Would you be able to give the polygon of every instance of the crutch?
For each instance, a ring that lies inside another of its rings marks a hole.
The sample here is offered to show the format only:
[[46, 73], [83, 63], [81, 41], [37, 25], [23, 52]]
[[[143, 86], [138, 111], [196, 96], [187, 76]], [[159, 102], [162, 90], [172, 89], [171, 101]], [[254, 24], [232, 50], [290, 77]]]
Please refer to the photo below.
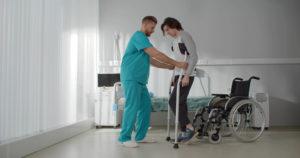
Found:
[[[170, 119], [171, 121], [170, 114], [170, 104], [168, 107], [167, 122], [167, 136], [166, 140], [169, 141], [171, 140], [170, 135]], [[171, 94], [172, 92], [172, 88], [175, 75], [175, 71], [173, 71], [172, 76], [169, 87], [169, 96], [168, 100], [170, 100]]]
[[[179, 147], [178, 144], [178, 132], [179, 116], [179, 107], [180, 91], [180, 82], [181, 82], [184, 71], [182, 68], [177, 82], [176, 97], [176, 102], [175, 123], [175, 140], [173, 148], [177, 149]], [[167, 124], [168, 131], [168, 135], [167, 140], [170, 140], [170, 129], [169, 131], [170, 125], [170, 108], [168, 105], [168, 126]], [[185, 53], [184, 61], [186, 61], [187, 57], [187, 53], [185, 51], [184, 55]], [[170, 93], [171, 88], [171, 84], [170, 83], [170, 87], [169, 91], [170, 95], [169, 96], [171, 95], [171, 91]], [[174, 71], [173, 73], [173, 78], [174, 76]]]

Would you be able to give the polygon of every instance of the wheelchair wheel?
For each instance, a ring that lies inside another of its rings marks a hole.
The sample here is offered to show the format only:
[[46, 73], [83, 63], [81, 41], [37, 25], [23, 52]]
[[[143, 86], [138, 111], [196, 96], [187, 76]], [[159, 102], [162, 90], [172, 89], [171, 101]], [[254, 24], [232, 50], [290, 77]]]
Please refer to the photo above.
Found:
[[220, 133], [213, 130], [209, 132], [208, 135], [209, 142], [213, 144], [219, 144], [221, 141], [222, 137]]
[[244, 142], [251, 142], [255, 141], [260, 138], [264, 130], [266, 122], [265, 116], [264, 112], [262, 108], [258, 103], [251, 99], [246, 99], [240, 101], [231, 109], [229, 117], [229, 125], [232, 132], [237, 139]]

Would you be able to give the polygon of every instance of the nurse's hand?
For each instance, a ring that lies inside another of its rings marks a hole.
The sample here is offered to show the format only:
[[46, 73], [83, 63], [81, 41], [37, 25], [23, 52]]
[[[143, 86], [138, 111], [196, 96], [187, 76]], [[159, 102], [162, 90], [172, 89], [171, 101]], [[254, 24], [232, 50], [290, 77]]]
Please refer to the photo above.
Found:
[[190, 76], [186, 75], [182, 78], [181, 84], [182, 82], [182, 87], [188, 86], [189, 84], [189, 77]]
[[177, 62], [177, 63], [176, 67], [181, 68], [185, 70], [188, 68], [188, 63], [186, 62]]

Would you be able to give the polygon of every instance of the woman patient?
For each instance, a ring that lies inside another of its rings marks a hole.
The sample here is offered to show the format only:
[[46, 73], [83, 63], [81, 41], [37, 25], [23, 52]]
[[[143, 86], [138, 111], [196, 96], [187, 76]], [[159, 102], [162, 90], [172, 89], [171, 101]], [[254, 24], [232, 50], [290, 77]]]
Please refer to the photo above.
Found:
[[[191, 139], [195, 133], [192, 125], [188, 117], [187, 98], [194, 80], [194, 72], [195, 66], [198, 60], [198, 57], [194, 40], [188, 32], [184, 31], [181, 24], [178, 20], [174, 18], [168, 17], [164, 21], [161, 26], [161, 29], [164, 35], [166, 34], [174, 39], [171, 48], [174, 53], [175, 60], [179, 61], [183, 61], [186, 53], [188, 54], [186, 60], [188, 63], [188, 70], [184, 71], [182, 80], [180, 86], [179, 112], [179, 121], [181, 128], [181, 132], [178, 137], [178, 142], [185, 142]], [[177, 83], [179, 76], [181, 72], [181, 69], [175, 68], [175, 76], [173, 80], [174, 86], [173, 90], [170, 97], [169, 104], [174, 114], [176, 109], [176, 93]]]

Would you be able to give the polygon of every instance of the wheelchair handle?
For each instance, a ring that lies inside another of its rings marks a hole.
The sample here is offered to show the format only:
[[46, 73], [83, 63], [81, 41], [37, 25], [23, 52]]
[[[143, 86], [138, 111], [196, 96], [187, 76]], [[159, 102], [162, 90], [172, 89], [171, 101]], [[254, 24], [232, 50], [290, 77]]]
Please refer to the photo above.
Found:
[[260, 80], [260, 78], [256, 76], [252, 76], [252, 78], [251, 76], [249, 80], [255, 79], [256, 80]]
[[239, 77], [235, 78], [234, 77], [234, 81], [243, 81], [243, 79]]

